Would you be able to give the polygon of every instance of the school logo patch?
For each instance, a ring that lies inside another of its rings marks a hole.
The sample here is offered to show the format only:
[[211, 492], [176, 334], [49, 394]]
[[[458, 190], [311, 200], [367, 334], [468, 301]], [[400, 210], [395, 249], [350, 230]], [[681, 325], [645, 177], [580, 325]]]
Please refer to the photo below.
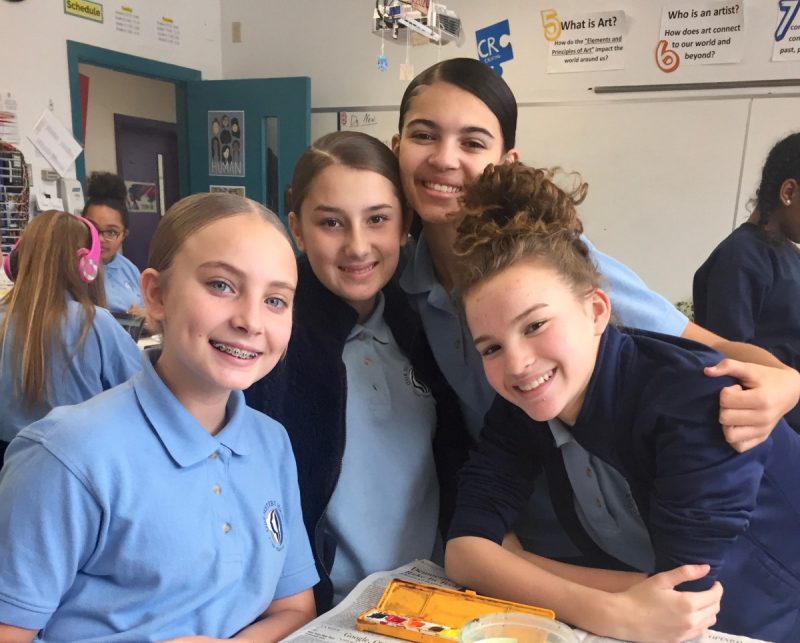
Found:
[[405, 369], [404, 376], [406, 384], [411, 387], [415, 394], [420, 397], [430, 397], [432, 393], [430, 387], [417, 377], [413, 367], [409, 366]]
[[282, 512], [279, 504], [275, 501], [269, 501], [265, 506], [263, 512], [263, 518], [266, 529], [271, 539], [273, 546], [280, 551], [283, 547], [283, 537], [284, 539]]

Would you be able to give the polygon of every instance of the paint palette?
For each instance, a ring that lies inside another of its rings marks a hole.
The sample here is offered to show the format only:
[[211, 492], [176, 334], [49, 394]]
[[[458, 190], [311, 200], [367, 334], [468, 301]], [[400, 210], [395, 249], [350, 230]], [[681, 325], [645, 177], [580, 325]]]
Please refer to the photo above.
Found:
[[469, 589], [461, 591], [430, 585], [394, 579], [390, 582], [376, 607], [361, 614], [356, 621], [356, 629], [374, 632], [397, 638], [424, 643], [444, 643], [448, 641], [458, 641], [463, 626], [474, 619], [490, 614], [512, 612], [532, 615], [552, 620], [556, 615], [550, 610], [479, 595]]

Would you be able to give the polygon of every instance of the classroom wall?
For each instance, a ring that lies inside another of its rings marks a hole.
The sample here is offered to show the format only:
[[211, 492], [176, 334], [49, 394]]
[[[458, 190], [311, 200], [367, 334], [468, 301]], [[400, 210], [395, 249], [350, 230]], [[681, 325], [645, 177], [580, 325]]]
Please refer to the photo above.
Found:
[[[663, 6], [679, 4], [668, 2], [585, 0], [557, 2], [454, 0], [445, 3], [463, 20], [465, 33], [461, 45], [411, 47], [408, 56], [417, 73], [441, 58], [461, 56], [477, 57], [475, 30], [508, 18], [515, 59], [503, 64], [504, 76], [520, 103], [517, 145], [525, 162], [543, 166], [559, 166], [579, 172], [590, 185], [588, 198], [579, 210], [590, 238], [600, 249], [628, 264], [653, 288], [674, 302], [690, 297], [692, 275], [716, 244], [747, 216], [746, 202], [753, 196], [765, 154], [778, 138], [800, 127], [800, 87], [599, 95], [588, 89], [600, 85], [630, 85], [800, 78], [800, 62], [770, 62], [777, 13], [777, 0], [743, 0], [745, 43], [741, 64], [682, 66], [669, 75], [656, 68], [654, 55]], [[396, 130], [397, 106], [407, 82], [398, 80], [399, 65], [406, 60], [406, 45], [386, 42], [389, 71], [380, 73], [375, 66], [382, 40], [371, 32], [372, 1], [339, 0], [322, 12], [316, 0], [295, 0], [289, 7], [275, 0], [241, 0], [222, 6], [222, 65], [225, 78], [303, 74], [312, 78], [312, 136], [338, 129], [337, 107], [370, 112], [369, 125], [362, 129], [385, 140]], [[539, 11], [555, 7], [560, 15], [604, 10], [625, 10], [627, 22], [624, 70], [550, 74], [546, 72], [547, 53]], [[242, 43], [231, 43], [232, 22], [242, 21]]]
[[174, 84], [80, 63], [79, 72], [90, 78], [84, 153], [86, 160], [86, 169], [87, 175], [93, 171], [117, 172], [117, 167], [114, 122], [114, 114], [120, 114], [171, 123], [176, 123], [175, 91]]
[[[66, 49], [66, 41], [70, 40], [163, 62], [198, 69], [207, 80], [221, 78], [220, 21], [220, 0], [161, 0], [157, 2], [124, 3], [119, 1], [104, 2], [104, 23], [98, 23], [64, 14], [64, 2], [57, 0], [29, 0], [25, 2], [0, 2], [0, 29], [4, 58], [0, 64], [0, 94], [10, 92], [17, 99], [22, 142], [20, 146], [28, 162], [33, 165], [35, 183], [48, 186], [41, 181], [41, 170], [50, 167], [26, 138], [43, 111], [51, 105], [54, 115], [71, 131], [71, 116]], [[120, 33], [115, 30], [114, 14], [124, 4], [129, 4], [140, 17], [140, 33], [137, 37]], [[180, 46], [158, 42], [155, 36], [155, 21], [164, 16], [172, 18], [179, 28]], [[68, 176], [75, 177], [74, 165]]]

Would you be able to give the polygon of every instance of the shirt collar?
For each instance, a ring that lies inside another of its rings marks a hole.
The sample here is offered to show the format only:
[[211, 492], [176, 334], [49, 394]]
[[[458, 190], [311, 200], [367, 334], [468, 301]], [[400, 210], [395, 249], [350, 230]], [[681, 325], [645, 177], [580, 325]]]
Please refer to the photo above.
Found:
[[247, 428], [245, 418], [247, 412], [242, 391], [232, 391], [226, 409], [227, 422], [222, 430], [215, 436], [210, 435], [182, 405], [155, 371], [154, 365], [160, 355], [160, 349], [151, 349], [143, 353], [143, 370], [132, 379], [133, 387], [143, 413], [146, 417], [166, 449], [180, 467], [190, 466], [208, 457], [223, 445], [238, 455], [248, 455], [253, 449], [253, 435]]
[[410, 259], [407, 263], [400, 278], [401, 288], [408, 294], [417, 294], [429, 292], [439, 283], [436, 277], [430, 250], [425, 237], [424, 228], [415, 244], [409, 243]]
[[565, 444], [575, 441], [571, 433], [564, 423], [557, 418], [553, 418], [547, 422], [556, 445], [559, 449]]
[[390, 330], [384, 319], [385, 302], [384, 293], [379, 291], [376, 296], [376, 303], [375, 308], [370, 316], [365, 322], [355, 324], [348, 335], [347, 341], [350, 341], [362, 333], [369, 335], [382, 344], [388, 344], [391, 338], [390, 334]]

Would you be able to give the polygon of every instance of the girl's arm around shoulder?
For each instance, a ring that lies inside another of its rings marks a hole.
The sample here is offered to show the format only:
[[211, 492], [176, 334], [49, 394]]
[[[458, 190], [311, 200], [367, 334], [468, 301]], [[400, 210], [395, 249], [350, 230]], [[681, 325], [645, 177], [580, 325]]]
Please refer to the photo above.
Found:
[[[709, 570], [705, 565], [686, 566], [657, 575], [632, 585], [624, 591], [615, 593], [596, 589], [559, 576], [493, 542], [482, 538], [460, 537], [448, 542], [445, 554], [445, 567], [448, 577], [483, 594], [552, 609], [558, 619], [597, 634], [633, 641], [683, 641], [697, 636], [714, 623], [722, 591], [718, 583], [705, 593], [676, 592], [674, 586], [703, 575]], [[603, 570], [592, 570], [601, 574]]]
[[727, 375], [739, 380], [740, 384], [724, 387], [720, 394], [720, 411], [719, 420], [722, 425], [726, 439], [736, 450], [742, 452], [753, 447], [767, 439], [777, 422], [797, 405], [800, 398], [800, 373], [779, 361], [767, 351], [757, 346], [729, 341], [695, 324], [690, 322], [682, 336], [705, 344], [724, 354], [728, 358], [705, 370], [707, 375], [713, 377]]
[[[281, 640], [314, 618], [316, 614], [313, 592], [311, 588], [297, 594], [274, 600], [269, 607], [259, 619], [236, 634], [230, 640], [240, 641], [250, 643], [274, 643]], [[212, 643], [224, 640], [205, 636], [188, 636], [172, 639], [161, 643]]]

